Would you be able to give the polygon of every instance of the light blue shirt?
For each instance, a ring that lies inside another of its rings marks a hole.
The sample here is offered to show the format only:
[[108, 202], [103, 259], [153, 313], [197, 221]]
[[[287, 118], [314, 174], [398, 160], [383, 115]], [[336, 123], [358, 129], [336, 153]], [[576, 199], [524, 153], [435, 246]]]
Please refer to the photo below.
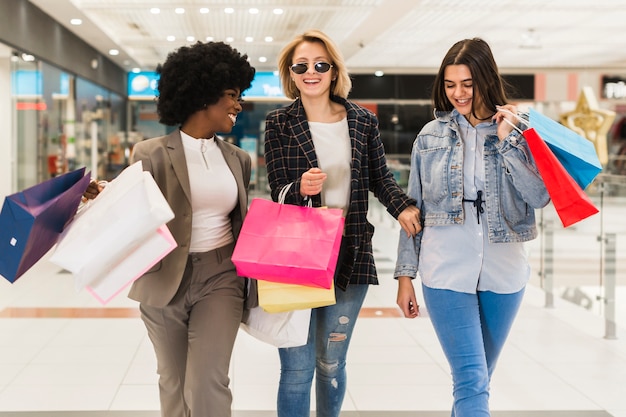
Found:
[[[479, 291], [491, 291], [499, 293], [513, 293], [522, 289], [528, 281], [530, 273], [523, 242], [536, 237], [534, 209], [545, 206], [549, 202], [549, 197], [528, 150], [524, 138], [514, 131], [503, 141], [497, 140], [495, 123], [485, 122], [473, 127], [458, 112], [454, 111], [427, 124], [414, 143], [409, 184], [409, 195], [417, 199], [424, 221], [423, 232], [413, 239], [401, 232], [395, 276], [416, 276], [418, 271], [423, 283], [429, 287], [472, 293]], [[463, 199], [476, 199], [478, 191], [482, 191], [484, 201], [479, 223], [476, 208], [472, 202], [463, 202]]]

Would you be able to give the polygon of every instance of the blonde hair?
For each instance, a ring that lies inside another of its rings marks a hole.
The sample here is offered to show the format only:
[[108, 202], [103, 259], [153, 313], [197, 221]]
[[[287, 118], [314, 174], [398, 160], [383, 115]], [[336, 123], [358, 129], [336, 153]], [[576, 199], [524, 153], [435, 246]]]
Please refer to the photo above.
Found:
[[279, 56], [278, 63], [278, 71], [284, 93], [289, 99], [294, 99], [300, 96], [300, 92], [292, 79], [290, 67], [293, 63], [294, 50], [303, 42], [317, 42], [322, 44], [325, 48], [331, 61], [334, 78], [331, 85], [331, 94], [344, 98], [347, 98], [352, 86], [352, 82], [349, 76], [342, 54], [334, 42], [325, 34], [318, 30], [309, 30], [297, 36], [283, 48]]

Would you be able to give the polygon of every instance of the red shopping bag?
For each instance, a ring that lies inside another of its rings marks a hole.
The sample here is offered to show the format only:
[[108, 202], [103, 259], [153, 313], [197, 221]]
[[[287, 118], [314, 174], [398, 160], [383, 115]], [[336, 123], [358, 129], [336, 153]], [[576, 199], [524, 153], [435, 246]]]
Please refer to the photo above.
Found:
[[239, 275], [268, 281], [296, 284], [326, 288], [331, 288], [339, 252], [345, 219], [341, 209], [305, 207], [287, 204], [282, 204], [262, 199], [253, 199], [245, 219], [232, 256], [232, 260], [236, 267]]
[[533, 127], [523, 131], [523, 134], [526, 139], [538, 169], [542, 177], [557, 213], [564, 227], [567, 227], [576, 223], [595, 214], [599, 211], [587, 195], [562, 165], [548, 146]]

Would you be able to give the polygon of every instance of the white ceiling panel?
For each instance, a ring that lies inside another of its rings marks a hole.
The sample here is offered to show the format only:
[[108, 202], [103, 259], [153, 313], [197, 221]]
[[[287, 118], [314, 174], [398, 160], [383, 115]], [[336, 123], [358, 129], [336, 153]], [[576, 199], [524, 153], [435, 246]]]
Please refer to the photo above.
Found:
[[[431, 72], [438, 67], [446, 51], [455, 42], [466, 37], [482, 37], [491, 44], [501, 70], [534, 70], [544, 68], [571, 69], [603, 69], [626, 73], [626, 1], [620, 0], [281, 0], [29, 0], [104, 54], [111, 49], [118, 49], [120, 54], [110, 58], [123, 68], [152, 70], [167, 57], [167, 53], [185, 44], [208, 38], [228, 42], [242, 52], [247, 53], [253, 65], [260, 71], [274, 70], [280, 49], [295, 35], [312, 28], [323, 30], [338, 43], [352, 72], [359, 73], [381, 70], [395, 72]], [[69, 20], [73, 17], [83, 17], [84, 25], [71, 27]], [[159, 14], [150, 13], [153, 6], [161, 9]], [[184, 13], [176, 14], [175, 8], [184, 8]], [[225, 13], [226, 6], [233, 8], [233, 13]], [[275, 14], [277, 7], [283, 10], [282, 14]], [[209, 12], [201, 13], [200, 8], [207, 8]]]

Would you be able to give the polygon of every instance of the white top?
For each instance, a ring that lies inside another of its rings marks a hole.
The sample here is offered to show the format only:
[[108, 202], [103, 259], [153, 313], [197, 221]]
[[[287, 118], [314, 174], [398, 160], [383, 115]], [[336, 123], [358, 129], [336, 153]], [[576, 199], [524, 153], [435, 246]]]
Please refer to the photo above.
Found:
[[309, 127], [316, 153], [320, 169], [328, 175], [323, 187], [321, 197], [323, 206], [343, 209], [345, 215], [349, 206], [350, 196], [351, 168], [351, 146], [348, 127], [347, 117], [340, 121], [331, 123], [315, 122], [309, 122]]
[[187, 164], [191, 190], [192, 226], [190, 252], [204, 252], [218, 248], [234, 241], [230, 216], [238, 201], [238, 190], [236, 181], [214, 139], [196, 139], [181, 131], [181, 135]]

